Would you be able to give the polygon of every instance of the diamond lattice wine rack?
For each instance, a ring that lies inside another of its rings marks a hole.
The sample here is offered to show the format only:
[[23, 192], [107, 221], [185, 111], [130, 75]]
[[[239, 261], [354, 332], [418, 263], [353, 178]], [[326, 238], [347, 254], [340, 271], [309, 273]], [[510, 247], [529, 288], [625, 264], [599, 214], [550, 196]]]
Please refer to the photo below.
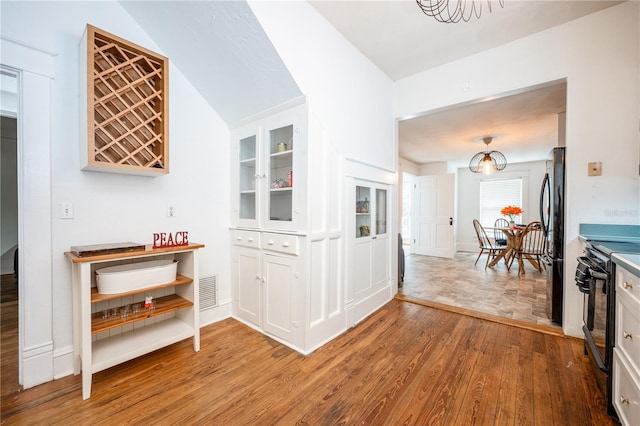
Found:
[[87, 144], [81, 143], [82, 148], [83, 170], [146, 175], [158, 175], [169, 173], [168, 118], [168, 59], [162, 56], [88, 24], [81, 42], [81, 72], [86, 75], [86, 89], [82, 90], [81, 109], [86, 105], [81, 122], [86, 127], [82, 134], [87, 134]]

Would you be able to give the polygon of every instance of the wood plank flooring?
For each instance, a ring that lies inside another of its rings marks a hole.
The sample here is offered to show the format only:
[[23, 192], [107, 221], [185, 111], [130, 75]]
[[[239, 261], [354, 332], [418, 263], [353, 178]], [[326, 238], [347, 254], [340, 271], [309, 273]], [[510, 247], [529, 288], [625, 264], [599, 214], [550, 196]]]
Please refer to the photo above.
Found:
[[201, 329], [201, 352], [193, 353], [191, 340], [186, 340], [94, 375], [92, 398], [82, 401], [80, 376], [70, 376], [23, 391], [2, 389], [1, 414], [2, 424], [37, 424], [110, 425], [115, 424], [298, 425], [401, 425], [613, 425], [606, 413], [605, 402], [589, 372], [581, 341], [510, 326], [394, 299], [360, 324], [308, 356], [302, 356], [232, 319], [224, 320]]

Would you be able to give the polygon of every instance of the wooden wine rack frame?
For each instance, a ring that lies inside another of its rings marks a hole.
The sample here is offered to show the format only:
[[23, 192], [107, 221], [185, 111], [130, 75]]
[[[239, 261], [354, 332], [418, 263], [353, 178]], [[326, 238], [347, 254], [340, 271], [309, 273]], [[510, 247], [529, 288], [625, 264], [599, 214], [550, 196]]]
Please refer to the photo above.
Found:
[[150, 175], [169, 174], [168, 113], [168, 59], [162, 56], [88, 24], [81, 44], [86, 52], [86, 66], [87, 84], [86, 95], [87, 111], [86, 120], [88, 140], [85, 170]]

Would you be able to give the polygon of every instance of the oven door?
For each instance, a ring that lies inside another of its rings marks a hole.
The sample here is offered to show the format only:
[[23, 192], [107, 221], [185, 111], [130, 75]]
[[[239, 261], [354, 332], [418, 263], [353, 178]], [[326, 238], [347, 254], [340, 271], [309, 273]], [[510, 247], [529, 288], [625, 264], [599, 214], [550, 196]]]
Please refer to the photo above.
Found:
[[585, 335], [585, 339], [588, 343], [595, 360], [598, 366], [602, 371], [607, 372], [608, 370], [607, 342], [609, 337], [607, 333], [608, 311], [607, 311], [610, 288], [609, 274], [596, 263], [587, 257], [580, 257], [578, 260], [578, 266], [576, 272], [576, 284], [584, 295], [583, 314], [583, 318], [584, 324], [582, 328]]

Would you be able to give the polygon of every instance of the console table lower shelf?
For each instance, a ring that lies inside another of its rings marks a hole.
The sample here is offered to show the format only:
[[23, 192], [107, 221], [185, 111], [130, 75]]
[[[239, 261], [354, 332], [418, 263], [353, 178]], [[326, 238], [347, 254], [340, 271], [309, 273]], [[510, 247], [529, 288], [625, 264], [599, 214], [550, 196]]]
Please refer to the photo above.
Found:
[[[93, 343], [92, 353], [91, 372], [95, 373], [180, 341], [194, 336], [193, 328], [177, 318], [171, 318], [160, 322], [133, 330], [104, 340], [100, 340]], [[83, 389], [85, 386], [84, 381], [89, 380], [88, 386], [90, 387], [91, 375], [83, 376]]]

